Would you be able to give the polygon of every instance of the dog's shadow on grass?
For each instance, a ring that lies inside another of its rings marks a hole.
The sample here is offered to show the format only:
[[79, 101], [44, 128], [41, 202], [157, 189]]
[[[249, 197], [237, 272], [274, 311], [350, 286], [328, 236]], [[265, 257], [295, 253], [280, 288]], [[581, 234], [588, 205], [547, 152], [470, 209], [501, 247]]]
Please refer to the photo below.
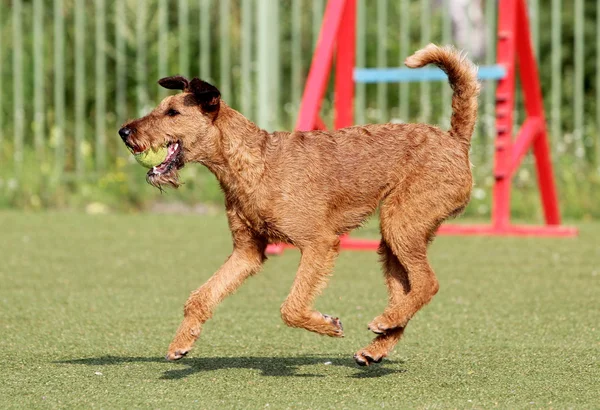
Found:
[[[386, 366], [390, 364], [396, 365], [404, 362], [388, 360], [386, 364], [373, 365], [369, 367], [359, 367], [350, 359], [329, 359], [325, 356], [269, 357], [219, 357], [185, 358], [176, 363], [169, 363], [163, 358], [147, 357], [102, 356], [104, 357], [75, 359], [56, 362], [62, 364], [75, 364], [95, 366], [117, 365], [127, 363], [151, 362], [160, 363], [177, 368], [165, 371], [159, 379], [173, 380], [185, 378], [197, 373], [228, 369], [251, 369], [260, 371], [263, 376], [321, 377], [328, 375], [326, 369], [320, 374], [300, 372], [302, 366], [317, 365], [325, 367], [336, 366], [350, 368], [357, 371], [350, 378], [374, 378], [386, 376], [391, 374], [405, 372], [405, 369], [392, 369]], [[185, 365], [185, 368], [180, 368], [180, 365]]]

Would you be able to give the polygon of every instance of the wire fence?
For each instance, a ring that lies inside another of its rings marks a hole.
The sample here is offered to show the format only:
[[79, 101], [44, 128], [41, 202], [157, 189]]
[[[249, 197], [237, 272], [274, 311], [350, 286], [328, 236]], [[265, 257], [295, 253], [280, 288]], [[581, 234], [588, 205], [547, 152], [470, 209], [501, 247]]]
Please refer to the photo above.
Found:
[[[0, 182], [15, 179], [19, 189], [32, 191], [23, 182], [25, 173], [44, 173], [53, 184], [93, 180], [127, 157], [115, 131], [127, 119], [146, 114], [166, 93], [155, 84], [160, 77], [177, 74], [200, 77], [216, 85], [228, 103], [267, 130], [292, 129], [326, 4], [326, 0], [14, 0], [0, 2]], [[600, 0], [551, 0], [550, 4], [529, 0], [533, 44], [538, 58], [555, 163], [565, 157], [571, 165], [596, 169], [599, 156], [600, 87]], [[472, 59], [481, 64], [495, 63], [497, 0], [358, 0], [357, 67], [399, 67], [406, 56], [430, 42], [453, 44], [468, 51]], [[450, 113], [450, 88], [445, 84], [428, 83], [357, 85], [355, 122], [422, 121], [448, 126]], [[472, 149], [481, 168], [491, 169], [494, 129], [494, 81], [485, 82], [480, 105], [480, 119]], [[323, 106], [325, 120], [331, 119], [331, 104], [327, 102]], [[522, 106], [518, 103], [517, 123], [522, 116]]]

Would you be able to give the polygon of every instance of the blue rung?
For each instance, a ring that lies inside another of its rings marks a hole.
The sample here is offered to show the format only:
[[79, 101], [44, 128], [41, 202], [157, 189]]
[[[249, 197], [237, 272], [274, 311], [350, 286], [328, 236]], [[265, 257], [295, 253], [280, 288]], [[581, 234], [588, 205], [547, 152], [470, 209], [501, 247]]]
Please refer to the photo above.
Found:
[[[354, 80], [358, 83], [391, 83], [412, 82], [441, 81], [448, 80], [446, 75], [440, 68], [421, 68], [417, 69], [403, 68], [354, 68]], [[478, 79], [483, 80], [496, 80], [503, 79], [506, 75], [506, 70], [504, 66], [498, 65], [491, 65], [489, 66], [480, 66], [478, 72]]]

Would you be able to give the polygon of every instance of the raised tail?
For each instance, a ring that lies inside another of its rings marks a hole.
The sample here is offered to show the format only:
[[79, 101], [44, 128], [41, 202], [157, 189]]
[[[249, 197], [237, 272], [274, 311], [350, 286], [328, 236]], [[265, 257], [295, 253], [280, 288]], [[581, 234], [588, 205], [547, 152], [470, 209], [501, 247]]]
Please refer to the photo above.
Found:
[[469, 144], [473, 133], [477, 117], [478, 96], [481, 87], [477, 79], [477, 67], [462, 53], [451, 46], [441, 47], [433, 44], [429, 45], [413, 54], [405, 60], [405, 65], [411, 68], [418, 68], [432, 63], [441, 68], [448, 76], [450, 84], [453, 90], [451, 126], [449, 133], [453, 136]]

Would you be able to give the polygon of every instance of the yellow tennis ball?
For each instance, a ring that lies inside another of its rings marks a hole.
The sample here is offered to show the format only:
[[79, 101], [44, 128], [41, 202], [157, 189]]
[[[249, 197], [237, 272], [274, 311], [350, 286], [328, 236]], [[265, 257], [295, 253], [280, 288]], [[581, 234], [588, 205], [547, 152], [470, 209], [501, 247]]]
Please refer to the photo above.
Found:
[[166, 147], [162, 147], [156, 150], [149, 149], [140, 153], [134, 154], [134, 157], [139, 164], [147, 168], [152, 168], [161, 164], [167, 158], [168, 150]]

